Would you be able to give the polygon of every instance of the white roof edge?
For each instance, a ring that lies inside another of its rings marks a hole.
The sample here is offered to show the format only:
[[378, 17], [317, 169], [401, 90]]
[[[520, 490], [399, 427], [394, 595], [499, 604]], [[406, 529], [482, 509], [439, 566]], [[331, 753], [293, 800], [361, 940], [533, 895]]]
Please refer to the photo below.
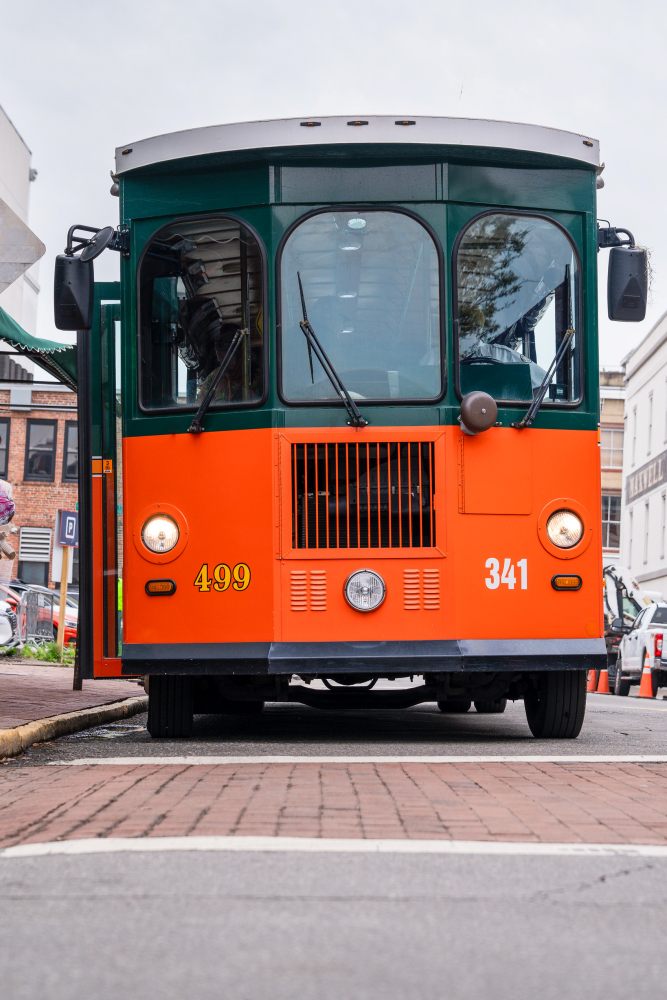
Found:
[[[116, 151], [116, 173], [121, 174], [146, 166], [168, 161], [216, 153], [266, 149], [280, 147], [304, 147], [316, 145], [394, 143], [481, 147], [534, 152], [570, 159], [599, 168], [599, 142], [587, 136], [548, 127], [517, 123], [465, 118], [381, 115], [351, 118], [351, 116], [309, 117], [225, 124], [182, 131], [144, 139], [118, 147]], [[303, 122], [320, 122], [316, 127], [304, 127]], [[367, 123], [360, 126], [349, 125], [356, 121]], [[406, 121], [415, 123], [408, 126], [399, 124]]]

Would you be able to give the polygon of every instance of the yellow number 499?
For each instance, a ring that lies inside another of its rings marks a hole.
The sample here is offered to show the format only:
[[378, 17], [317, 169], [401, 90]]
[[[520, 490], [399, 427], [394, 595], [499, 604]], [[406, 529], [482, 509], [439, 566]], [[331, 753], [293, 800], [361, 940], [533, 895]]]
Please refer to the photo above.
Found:
[[228, 590], [230, 586], [234, 590], [240, 592], [244, 591], [248, 588], [251, 578], [251, 572], [249, 566], [245, 563], [239, 563], [231, 567], [225, 563], [218, 563], [213, 569], [210, 576], [208, 564], [204, 563], [201, 567], [194, 581], [194, 586], [202, 593], [207, 593], [211, 591], [224, 592]]

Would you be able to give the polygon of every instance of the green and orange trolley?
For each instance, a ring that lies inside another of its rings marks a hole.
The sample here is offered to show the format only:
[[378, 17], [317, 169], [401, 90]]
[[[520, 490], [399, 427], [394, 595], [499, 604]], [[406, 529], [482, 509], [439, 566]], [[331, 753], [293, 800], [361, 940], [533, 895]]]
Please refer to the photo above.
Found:
[[[113, 192], [120, 196], [120, 226], [103, 230], [74, 226], [56, 268], [56, 323], [78, 331], [82, 533], [80, 656], [87, 677], [146, 676], [149, 695], [148, 729], [154, 737], [187, 736], [196, 713], [257, 713], [268, 701], [291, 701], [324, 708], [405, 707], [430, 700], [443, 711], [503, 711], [506, 699], [524, 699], [531, 732], [540, 737], [576, 737], [584, 719], [586, 670], [606, 665], [602, 613], [596, 277], [598, 246], [611, 247], [610, 312], [622, 319], [643, 318], [646, 260], [627, 232], [597, 225], [598, 144], [588, 137], [535, 126], [440, 118], [383, 118], [316, 118], [224, 125], [147, 139], [118, 148]], [[92, 259], [108, 245], [122, 255], [120, 283], [92, 283]]]

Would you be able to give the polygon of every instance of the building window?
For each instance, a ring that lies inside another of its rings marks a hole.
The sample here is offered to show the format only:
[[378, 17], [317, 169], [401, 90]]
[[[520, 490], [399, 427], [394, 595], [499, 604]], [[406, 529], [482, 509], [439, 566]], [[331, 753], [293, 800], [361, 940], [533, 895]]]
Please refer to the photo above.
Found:
[[627, 557], [628, 566], [631, 567], [632, 565], [632, 558], [633, 536], [633, 512], [630, 510], [629, 517], [628, 546], [628, 559]]
[[605, 428], [601, 429], [602, 468], [606, 468], [621, 469], [623, 462], [623, 441], [624, 433], [622, 428]]
[[6, 479], [8, 475], [9, 432], [10, 422], [8, 418], [4, 418], [0, 420], [0, 478]]
[[644, 536], [643, 559], [644, 564], [648, 564], [648, 553], [649, 531], [649, 501], [646, 501], [644, 505], [644, 510], [645, 514], [644, 521]]
[[63, 481], [76, 482], [78, 477], [78, 430], [77, 423], [72, 421], [67, 421], [65, 425], [65, 437], [63, 459]]
[[25, 470], [24, 477], [26, 481], [53, 482], [55, 469], [56, 432], [57, 422], [53, 420], [35, 420], [27, 420], [25, 464]]
[[636, 405], [633, 409], [633, 422], [632, 441], [631, 462], [634, 466], [636, 459], [636, 450], [637, 428], [637, 408]]
[[604, 549], [609, 549], [618, 550], [620, 546], [620, 531], [621, 499], [620, 495], [606, 494], [602, 494], [602, 543]]
[[19, 577], [24, 583], [33, 584], [48, 585], [51, 550], [51, 538], [52, 532], [50, 528], [38, 528], [25, 527], [20, 529], [19, 544]]
[[651, 450], [652, 433], [653, 419], [653, 391], [649, 395], [649, 401], [648, 399], [649, 407], [648, 426], [647, 441], [647, 454], [650, 454]]

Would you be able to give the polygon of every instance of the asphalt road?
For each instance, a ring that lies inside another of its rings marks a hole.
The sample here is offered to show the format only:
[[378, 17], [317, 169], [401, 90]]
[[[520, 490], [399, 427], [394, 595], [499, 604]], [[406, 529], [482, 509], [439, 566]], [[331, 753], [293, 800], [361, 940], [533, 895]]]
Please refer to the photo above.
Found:
[[185, 854], [5, 859], [0, 862], [0, 984], [7, 1000], [119, 1000], [185, 1000], [294, 1000], [403, 1000], [453, 998], [457, 1000], [584, 1000], [654, 1000], [664, 995], [667, 960], [661, 928], [665, 926], [667, 860], [551, 858], [264, 854]]
[[590, 695], [583, 730], [577, 740], [535, 740], [529, 731], [522, 702], [509, 703], [503, 715], [478, 715], [473, 709], [466, 715], [442, 715], [433, 704], [400, 711], [331, 712], [287, 704], [270, 703], [260, 717], [197, 716], [192, 740], [152, 740], [145, 731], [146, 715], [73, 735], [45, 745], [34, 747], [20, 759], [21, 765], [40, 764], [57, 760], [111, 756], [254, 755], [349, 755], [358, 757], [408, 754], [419, 755], [518, 755], [555, 753], [565, 755], [598, 754], [667, 754], [667, 701]]

